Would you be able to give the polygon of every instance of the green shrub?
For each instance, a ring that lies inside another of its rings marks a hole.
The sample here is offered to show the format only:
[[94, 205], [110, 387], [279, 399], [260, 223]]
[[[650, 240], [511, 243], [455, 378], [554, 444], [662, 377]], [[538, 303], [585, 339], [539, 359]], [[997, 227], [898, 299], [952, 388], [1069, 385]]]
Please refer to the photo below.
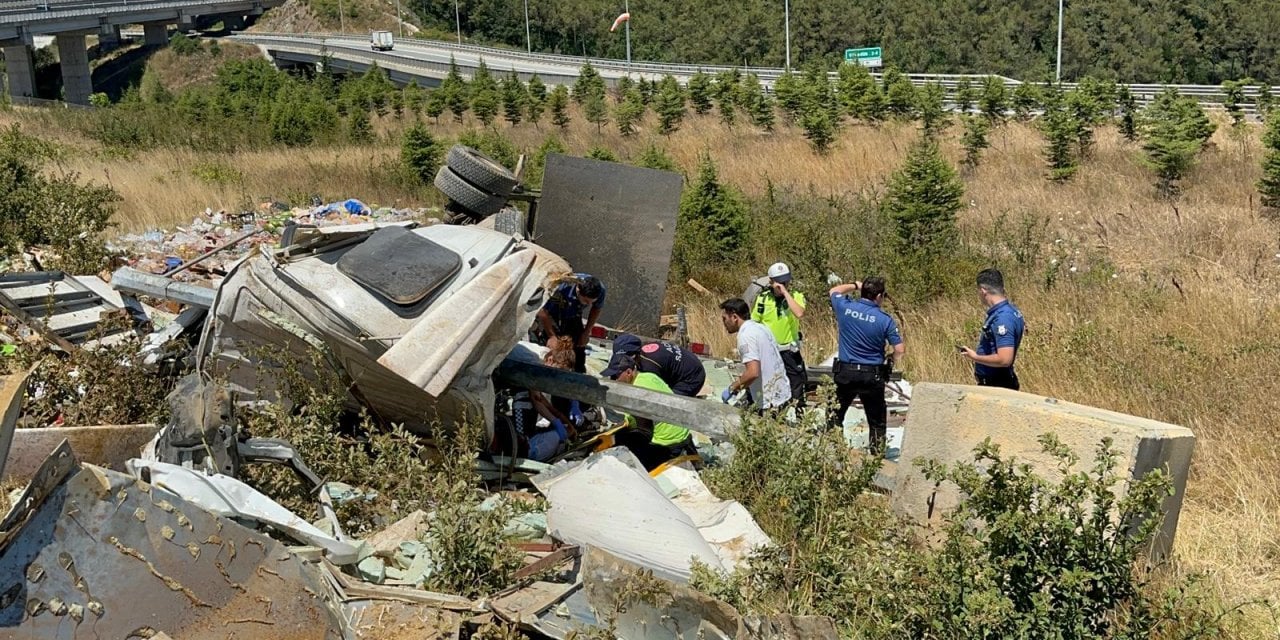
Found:
[[493, 129], [486, 129], [482, 131], [472, 129], [464, 132], [459, 136], [457, 143], [477, 149], [489, 156], [504, 166], [512, 169], [516, 164], [521, 151], [504, 135]]
[[721, 183], [715, 165], [709, 156], [704, 155], [700, 162], [697, 178], [687, 186], [683, 195], [678, 216], [673, 261], [676, 271], [683, 274], [691, 274], [696, 268], [717, 263], [731, 263], [745, 247], [748, 237], [747, 210], [744, 198], [735, 188]]
[[225, 185], [241, 183], [244, 178], [243, 173], [234, 167], [218, 161], [207, 161], [196, 164], [191, 170], [191, 175], [205, 183], [215, 185]]
[[121, 197], [110, 187], [92, 183], [82, 184], [75, 173], [47, 170], [45, 164], [55, 156], [56, 148], [44, 141], [25, 134], [15, 125], [0, 132], [0, 210], [5, 212], [0, 218], [0, 255], [10, 256], [31, 245], [47, 245], [56, 251], [47, 267], [77, 273], [95, 273], [104, 267], [107, 255], [101, 234], [110, 227], [115, 204]]
[[199, 41], [188, 37], [184, 34], [180, 32], [174, 34], [169, 43], [169, 48], [176, 54], [182, 56], [191, 56], [200, 53], [201, 49]]
[[796, 425], [744, 416], [742, 428], [732, 437], [733, 457], [703, 474], [715, 494], [738, 500], [752, 512], [775, 545], [755, 550], [730, 574], [695, 566], [693, 585], [751, 615], [828, 615], [847, 638], [1005, 638], [1097, 640], [1216, 637], [1223, 634], [1226, 609], [1201, 596], [1195, 582], [1150, 568], [1146, 559], [1152, 536], [1160, 527], [1159, 507], [1172, 488], [1167, 476], [1157, 470], [1119, 491], [1122, 475], [1111, 441], [1101, 440], [1091, 469], [1079, 471], [1076, 458], [1050, 434], [1040, 438], [1044, 452], [1056, 459], [1061, 480], [1049, 481], [987, 442], [977, 447], [971, 461], [945, 466], [923, 461], [927, 478], [959, 486], [962, 499], [956, 510], [943, 516], [946, 522], [934, 544], [922, 544], [915, 529], [896, 519], [885, 502], [867, 491], [879, 466], [875, 460], [852, 462], [842, 437], [806, 420]]
[[421, 124], [416, 124], [405, 131], [402, 138], [401, 147], [401, 162], [414, 176], [421, 186], [431, 184], [443, 158], [444, 150], [441, 145], [437, 142], [426, 127]]

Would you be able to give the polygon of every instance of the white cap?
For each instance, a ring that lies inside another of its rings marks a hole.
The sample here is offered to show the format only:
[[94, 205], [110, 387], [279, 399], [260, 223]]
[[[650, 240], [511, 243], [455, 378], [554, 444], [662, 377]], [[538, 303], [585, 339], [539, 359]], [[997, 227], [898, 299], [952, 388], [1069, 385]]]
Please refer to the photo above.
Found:
[[779, 262], [770, 266], [767, 273], [770, 279], [778, 283], [786, 284], [791, 281], [791, 274], [790, 270], [786, 264]]

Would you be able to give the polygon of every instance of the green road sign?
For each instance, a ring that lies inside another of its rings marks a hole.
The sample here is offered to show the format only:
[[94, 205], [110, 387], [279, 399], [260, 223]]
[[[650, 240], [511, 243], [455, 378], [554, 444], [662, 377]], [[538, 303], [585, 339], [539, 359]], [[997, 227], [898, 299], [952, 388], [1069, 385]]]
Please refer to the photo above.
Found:
[[847, 63], [857, 63], [863, 66], [872, 67], [882, 67], [882, 49], [878, 47], [867, 48], [846, 49], [844, 57]]

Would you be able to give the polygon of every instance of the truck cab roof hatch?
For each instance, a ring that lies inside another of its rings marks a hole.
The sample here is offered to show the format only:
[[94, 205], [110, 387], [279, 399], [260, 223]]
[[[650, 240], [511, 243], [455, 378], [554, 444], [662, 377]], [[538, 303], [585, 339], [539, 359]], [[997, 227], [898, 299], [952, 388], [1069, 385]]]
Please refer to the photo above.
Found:
[[450, 249], [401, 227], [385, 227], [372, 234], [368, 239], [349, 251], [338, 260], [337, 269], [348, 277], [394, 303], [403, 306], [416, 304], [443, 286], [460, 271], [462, 258]]

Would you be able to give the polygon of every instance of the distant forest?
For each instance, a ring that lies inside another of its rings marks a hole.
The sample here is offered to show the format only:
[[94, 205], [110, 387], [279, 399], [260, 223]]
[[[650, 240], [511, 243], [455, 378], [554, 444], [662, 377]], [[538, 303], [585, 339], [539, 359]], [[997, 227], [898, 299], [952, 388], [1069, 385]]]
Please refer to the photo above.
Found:
[[[1058, 2], [1048, 0], [791, 0], [792, 65], [797, 67], [817, 59], [834, 66], [848, 47], [883, 46], [885, 62], [908, 72], [993, 73], [1025, 80], [1050, 80], [1054, 68]], [[1064, 81], [1091, 75], [1131, 83], [1163, 82], [1209, 84], [1247, 77], [1280, 84], [1280, 0], [1067, 0], [1063, 60]], [[781, 67], [784, 61], [783, 0], [733, 0], [726, 3], [702, 0], [630, 0], [633, 59], [731, 65]], [[609, 33], [610, 22], [623, 10], [623, 0], [528, 0], [534, 50], [600, 57], [625, 58], [623, 31]], [[458, 0], [463, 32], [476, 41], [525, 47], [524, 4], [521, 0]], [[450, 32], [454, 29], [454, 0], [409, 0], [428, 24]]]

